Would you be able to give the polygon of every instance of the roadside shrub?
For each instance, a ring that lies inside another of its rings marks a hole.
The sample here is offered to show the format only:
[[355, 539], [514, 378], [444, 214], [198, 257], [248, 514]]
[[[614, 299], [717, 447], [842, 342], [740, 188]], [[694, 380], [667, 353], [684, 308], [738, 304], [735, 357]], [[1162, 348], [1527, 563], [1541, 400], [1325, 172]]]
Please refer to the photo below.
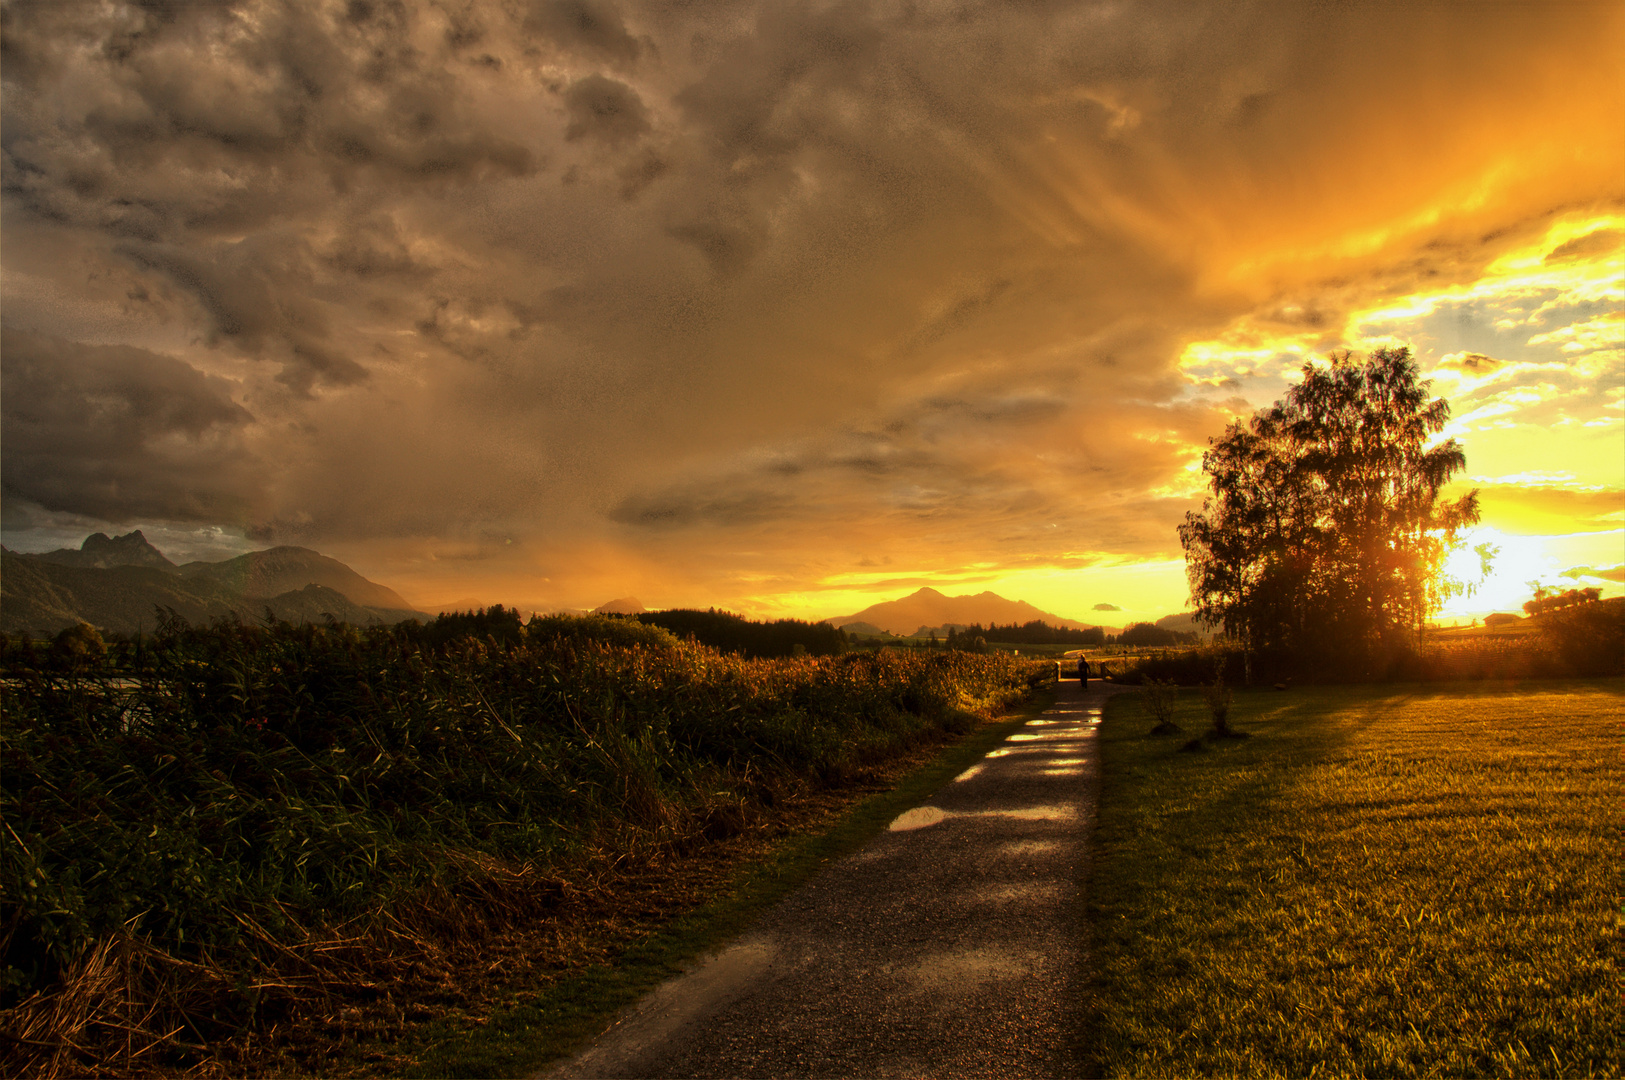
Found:
[[1535, 616], [1533, 628], [1523, 629], [1530, 620], [1520, 620], [1519, 632], [1489, 633], [1460, 637], [1429, 637], [1418, 652], [1414, 647], [1397, 648], [1371, 660], [1370, 668], [1355, 672], [1327, 665], [1309, 663], [1280, 654], [1254, 653], [1250, 658], [1233, 646], [1218, 645], [1200, 649], [1159, 651], [1125, 658], [1115, 681], [1138, 684], [1154, 679], [1186, 686], [1203, 686], [1217, 668], [1228, 685], [1250, 685], [1258, 686], [1286, 682], [1305, 685], [1348, 682], [1505, 680], [1625, 674], [1625, 598], [1571, 606]]
[[1579, 602], [1538, 615], [1538, 628], [1564, 666], [1575, 675], [1600, 676], [1625, 674], [1625, 598], [1614, 598], [1606, 601]]
[[1451, 641], [1429, 641], [1409, 672], [1409, 678], [1427, 681], [1463, 681], [1520, 679], [1561, 676], [1567, 673], [1547, 641], [1537, 635], [1518, 636], [1488, 635]]
[[1183, 729], [1172, 720], [1178, 692], [1177, 686], [1174, 682], [1154, 679], [1145, 679], [1141, 693], [1147, 710], [1157, 721], [1149, 733], [1157, 736], [1181, 733]]
[[595, 614], [580, 616], [562, 615], [535, 616], [525, 628], [526, 638], [535, 643], [567, 641], [579, 644], [590, 642], [624, 648], [676, 648], [682, 644], [678, 637], [662, 627], [630, 619]]
[[107, 651], [105, 643], [99, 630], [82, 620], [74, 626], [63, 629], [53, 639], [51, 649], [52, 656], [58, 663], [71, 667], [77, 667], [104, 657]]
[[[1243, 651], [1234, 646], [1220, 642], [1199, 648], [1161, 651], [1125, 657], [1121, 674], [1113, 678], [1119, 682], [1142, 683], [1149, 679], [1157, 679], [1185, 686], [1199, 686], [1214, 676], [1215, 672], [1232, 684], [1246, 684], [1247, 664]], [[1255, 655], [1253, 659], [1254, 682], [1264, 681], [1266, 676], [1273, 676], [1277, 668], [1269, 660]]]
[[1212, 724], [1212, 733], [1218, 737], [1230, 737], [1233, 733], [1229, 725], [1229, 713], [1233, 698], [1232, 692], [1225, 683], [1221, 669], [1215, 676], [1213, 682], [1202, 687], [1203, 696]]

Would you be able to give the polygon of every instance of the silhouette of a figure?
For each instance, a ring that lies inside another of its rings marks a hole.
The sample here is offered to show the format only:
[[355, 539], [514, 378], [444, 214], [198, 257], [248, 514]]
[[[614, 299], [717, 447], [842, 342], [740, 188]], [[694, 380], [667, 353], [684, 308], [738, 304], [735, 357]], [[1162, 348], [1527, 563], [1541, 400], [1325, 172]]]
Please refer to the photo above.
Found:
[[1080, 656], [1078, 662], [1078, 677], [1081, 683], [1086, 687], [1089, 676], [1089, 666], [1086, 659]]

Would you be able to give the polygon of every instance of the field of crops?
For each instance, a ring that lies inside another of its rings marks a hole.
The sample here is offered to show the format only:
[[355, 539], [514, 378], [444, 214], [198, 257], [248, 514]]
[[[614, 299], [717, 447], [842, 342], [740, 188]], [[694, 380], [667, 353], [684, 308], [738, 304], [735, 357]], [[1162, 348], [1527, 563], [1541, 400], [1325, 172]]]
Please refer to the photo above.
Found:
[[9, 646], [4, 656], [0, 862], [0, 944], [4, 958], [0, 1037], [7, 1074], [168, 1069], [210, 1059], [210, 1046], [273, 1030], [316, 1002], [377, 994], [444, 942], [549, 918], [569, 897], [630, 862], [678, 856], [742, 829], [765, 808], [810, 787], [838, 785], [867, 762], [886, 759], [1007, 705], [1055, 670], [1000, 654], [886, 652], [754, 661], [719, 654], [633, 622], [555, 619], [533, 625], [519, 642], [467, 639], [430, 643], [408, 628], [262, 627], [169, 628], [161, 638], [99, 654]]

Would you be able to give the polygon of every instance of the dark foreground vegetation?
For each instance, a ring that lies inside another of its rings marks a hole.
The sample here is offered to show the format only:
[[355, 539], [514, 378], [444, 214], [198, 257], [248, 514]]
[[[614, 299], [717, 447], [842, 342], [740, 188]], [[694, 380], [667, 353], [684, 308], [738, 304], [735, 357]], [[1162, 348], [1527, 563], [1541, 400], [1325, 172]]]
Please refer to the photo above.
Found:
[[1368, 686], [1241, 692], [1230, 705], [1229, 723], [1252, 737], [1193, 739], [1202, 752], [1179, 752], [1211, 721], [1209, 704], [1190, 691], [1174, 699], [1171, 718], [1182, 731], [1153, 737], [1153, 703], [1136, 693], [1112, 699], [1101, 727], [1102, 793], [1089, 895], [1094, 981], [1082, 1029], [1092, 1076], [1618, 1077], [1625, 1069], [1625, 1029], [1620, 1023], [1622, 877], [1618, 855], [1619, 796], [1625, 776], [1619, 748], [1625, 679], [1460, 686]]
[[[682, 640], [689, 640], [725, 653], [753, 659], [809, 655], [816, 656], [836, 655], [848, 651], [847, 635], [830, 624], [788, 619], [763, 622], [748, 620], [736, 614], [718, 610], [672, 609], [631, 615], [609, 615], [601, 618], [657, 627]], [[526, 638], [526, 625], [518, 611], [500, 605], [471, 612], [444, 613], [417, 632], [422, 640], [438, 643], [466, 636], [489, 637], [504, 643], [518, 643]]]
[[737, 833], [787, 799], [848, 783], [867, 766], [971, 727], [1054, 672], [1004, 655], [863, 653], [765, 661], [725, 655], [629, 619], [545, 618], [518, 629], [487, 614], [484, 636], [430, 627], [219, 626], [196, 630], [170, 619], [158, 637], [106, 646], [90, 631], [46, 648], [9, 641], [4, 655], [0, 861], [0, 1050], [5, 1074], [253, 1071], [255, 1046], [323, 1011], [330, 1016], [431, 983], [446, 952], [549, 922], [581, 894], [608, 889], [634, 866], [681, 858]]

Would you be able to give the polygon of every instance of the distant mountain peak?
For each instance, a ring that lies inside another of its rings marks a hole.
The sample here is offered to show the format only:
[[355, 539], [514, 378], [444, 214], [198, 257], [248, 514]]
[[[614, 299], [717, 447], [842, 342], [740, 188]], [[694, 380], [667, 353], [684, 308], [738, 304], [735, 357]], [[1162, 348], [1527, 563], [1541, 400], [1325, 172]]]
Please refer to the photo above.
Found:
[[64, 565], [84, 567], [109, 568], [120, 566], [139, 566], [174, 571], [177, 566], [147, 540], [139, 529], [123, 535], [112, 537], [100, 532], [89, 534], [77, 550], [65, 548], [35, 556], [43, 561]]
[[859, 621], [900, 636], [913, 634], [917, 629], [948, 626], [1024, 624], [1031, 621], [1042, 621], [1052, 626], [1081, 629], [1087, 626], [1041, 610], [1026, 602], [1008, 600], [989, 590], [974, 595], [948, 596], [932, 588], [924, 587], [907, 596], [876, 604], [852, 615], [825, 620], [839, 627]]
[[220, 562], [192, 562], [176, 568], [137, 531], [117, 538], [95, 533], [80, 548], [35, 555], [3, 552], [5, 567], [0, 576], [0, 629], [43, 637], [83, 620], [105, 631], [132, 633], [153, 629], [156, 607], [171, 608], [194, 625], [227, 616], [256, 621], [269, 609], [274, 617], [294, 622], [321, 621], [330, 617], [358, 625], [422, 616], [394, 591], [363, 577], [343, 563], [306, 548], [286, 547], [248, 553]]
[[641, 602], [635, 597], [625, 597], [612, 600], [594, 609], [594, 614], [641, 614], [647, 610]]

